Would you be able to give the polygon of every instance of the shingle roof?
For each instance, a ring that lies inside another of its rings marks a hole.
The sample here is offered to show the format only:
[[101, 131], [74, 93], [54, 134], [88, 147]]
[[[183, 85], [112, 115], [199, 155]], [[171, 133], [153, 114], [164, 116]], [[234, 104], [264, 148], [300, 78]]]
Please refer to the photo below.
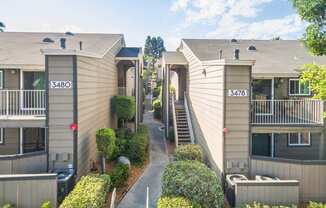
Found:
[[179, 64], [181, 65], [188, 64], [187, 60], [186, 59], [182, 53], [180, 52], [166, 51], [168, 52], [163, 52], [163, 59], [166, 65], [167, 64]]
[[[110, 48], [112, 47], [115, 42], [124, 37], [122, 34], [93, 34], [89, 33], [68, 35], [64, 33], [44, 33], [12, 32], [4, 32], [0, 34], [0, 68], [12, 65], [21, 66], [19, 65], [44, 66], [45, 61], [44, 56], [41, 52], [41, 50], [46, 49], [60, 49], [60, 38], [66, 38], [66, 50], [79, 50], [79, 42], [82, 41], [82, 47], [84, 52], [95, 54], [102, 55]], [[49, 38], [55, 41], [54, 43], [47, 43], [43, 42], [43, 38]]]
[[[302, 42], [295, 40], [237, 40], [237, 42], [231, 42], [231, 40], [219, 39], [182, 39], [199, 60], [203, 61], [219, 59], [219, 51], [222, 50], [222, 59], [233, 59], [234, 49], [240, 49], [240, 60], [255, 60], [256, 64], [253, 68], [253, 73], [257, 75], [272, 74], [277, 74], [286, 76], [297, 75], [299, 70], [303, 64], [308, 63], [326, 64], [326, 56], [320, 57], [310, 55]], [[255, 46], [257, 50], [255, 51], [248, 51], [248, 46]]]
[[123, 47], [116, 56], [116, 57], [127, 58], [127, 57], [132, 58], [137, 58], [142, 51], [142, 49], [141, 48], [133, 47]]

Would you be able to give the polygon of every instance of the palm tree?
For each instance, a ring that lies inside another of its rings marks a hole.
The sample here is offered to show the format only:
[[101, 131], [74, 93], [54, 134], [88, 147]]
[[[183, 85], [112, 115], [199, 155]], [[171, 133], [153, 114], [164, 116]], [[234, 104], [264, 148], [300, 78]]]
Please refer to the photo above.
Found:
[[2, 22], [0, 22], [0, 32], [4, 32], [5, 24]]

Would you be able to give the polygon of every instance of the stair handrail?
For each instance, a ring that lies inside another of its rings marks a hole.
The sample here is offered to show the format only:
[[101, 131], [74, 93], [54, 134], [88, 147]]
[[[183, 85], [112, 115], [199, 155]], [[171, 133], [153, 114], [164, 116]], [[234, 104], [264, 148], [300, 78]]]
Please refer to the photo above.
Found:
[[190, 115], [191, 117], [188, 104], [188, 100], [186, 92], [184, 92], [184, 104], [186, 115], [186, 116], [189, 130], [191, 142], [193, 145], [195, 141], [193, 140], [195, 140], [194, 137], [193, 128], [191, 119]]
[[175, 104], [175, 99], [173, 93], [172, 96], [172, 109], [173, 125], [174, 132], [175, 144], [177, 148], [178, 146], [178, 137], [177, 126], [176, 119]]

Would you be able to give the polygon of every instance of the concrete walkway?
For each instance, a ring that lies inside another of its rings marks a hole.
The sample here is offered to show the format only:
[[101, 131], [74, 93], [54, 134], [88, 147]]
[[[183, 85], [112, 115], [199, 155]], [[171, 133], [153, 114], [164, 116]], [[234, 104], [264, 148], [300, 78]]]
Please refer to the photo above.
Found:
[[163, 137], [163, 132], [158, 129], [162, 124], [154, 120], [152, 112], [146, 112], [144, 116], [144, 123], [149, 127], [150, 133], [150, 162], [147, 168], [142, 175], [126, 195], [123, 199], [118, 206], [118, 208], [145, 208], [146, 202], [146, 193], [147, 185], [149, 188], [149, 207], [153, 208], [156, 207], [156, 202], [161, 194], [161, 177], [165, 167], [169, 161], [166, 147], [166, 143]]

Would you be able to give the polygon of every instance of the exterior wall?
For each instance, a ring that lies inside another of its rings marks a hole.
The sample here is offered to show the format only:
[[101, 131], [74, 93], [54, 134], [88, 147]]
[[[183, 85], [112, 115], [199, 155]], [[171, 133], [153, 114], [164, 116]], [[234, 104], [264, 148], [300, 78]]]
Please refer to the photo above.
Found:
[[221, 174], [224, 168], [223, 143], [223, 130], [224, 104], [223, 106], [224, 98], [224, 67], [222, 66], [206, 67], [206, 77], [203, 73], [203, 67], [201, 63], [193, 54], [188, 47], [184, 43], [183, 53], [189, 63], [188, 75], [187, 86], [188, 84], [189, 107], [191, 114], [196, 142], [202, 146], [207, 154], [209, 160], [215, 171]]
[[[49, 163], [49, 169], [60, 168], [67, 168], [67, 164], [73, 163], [73, 158], [74, 132], [70, 129], [70, 125], [74, 122], [74, 101], [73, 103], [74, 98], [73, 93], [74, 89], [73, 87], [70, 89], [48, 89], [48, 118], [48, 131]], [[74, 81], [73, 74], [73, 56], [47, 56], [47, 66], [48, 64], [47, 71], [48, 81]]]
[[6, 175], [0, 176], [0, 204], [2, 205], [8, 203], [14, 204], [17, 207], [31, 208], [40, 207], [43, 202], [47, 201], [51, 202], [52, 207], [57, 207], [57, 178], [56, 174], [42, 174], [40, 175], [36, 174], [34, 175], [16, 175], [18, 176]]
[[322, 153], [325, 151], [325, 144], [323, 141], [322, 134], [320, 133], [311, 133], [311, 146], [304, 146], [300, 147], [288, 146], [288, 143], [287, 134], [274, 134], [275, 136], [275, 157], [304, 160], [326, 160], [326, 156]]
[[135, 74], [135, 70], [134, 72], [135, 68], [133, 67], [129, 69], [128, 69], [126, 73], [126, 95], [129, 96], [133, 96], [135, 83], [134, 80]]
[[300, 200], [305, 202], [312, 201], [326, 202], [326, 177], [325, 179], [326, 171], [326, 164], [321, 161], [320, 163], [304, 162], [293, 162], [285, 160], [271, 160], [251, 159], [251, 170], [250, 172], [252, 177], [257, 174], [264, 175], [269, 175], [278, 177], [283, 180], [298, 180], [300, 184]]
[[224, 93], [225, 93], [225, 127], [228, 131], [225, 135], [225, 158], [226, 166], [225, 171], [228, 173], [234, 172], [239, 173], [248, 173], [249, 163], [249, 152], [250, 124], [250, 96], [238, 97], [231, 97], [227, 96], [229, 89], [237, 89], [246, 90], [250, 93], [251, 83], [251, 66], [226, 66], [225, 79], [225, 84], [226, 88]]
[[88, 172], [91, 166], [91, 162], [95, 162], [97, 159], [96, 134], [96, 130], [100, 128], [108, 128], [106, 127], [115, 128], [116, 126], [116, 120], [111, 113], [111, 98], [118, 93], [118, 70], [115, 64], [115, 52], [120, 50], [112, 50], [102, 59], [83, 57], [77, 57], [77, 66], [78, 106], [78, 176], [82, 175]]
[[0, 155], [11, 155], [18, 154], [19, 152], [20, 144], [19, 139], [20, 141], [20, 129], [18, 128], [6, 128], [2, 130], [4, 131], [3, 137], [4, 135], [4, 140], [3, 144], [0, 144]]
[[[20, 75], [19, 70], [15, 69], [5, 69], [4, 72], [4, 89], [19, 89], [20, 87]], [[14, 70], [15, 72], [15, 74], [12, 74], [11, 71]]]
[[19, 174], [38, 173], [45, 173], [46, 171], [47, 157], [46, 153], [28, 153], [30, 154], [23, 155], [0, 157], [0, 175], [3, 174]]

